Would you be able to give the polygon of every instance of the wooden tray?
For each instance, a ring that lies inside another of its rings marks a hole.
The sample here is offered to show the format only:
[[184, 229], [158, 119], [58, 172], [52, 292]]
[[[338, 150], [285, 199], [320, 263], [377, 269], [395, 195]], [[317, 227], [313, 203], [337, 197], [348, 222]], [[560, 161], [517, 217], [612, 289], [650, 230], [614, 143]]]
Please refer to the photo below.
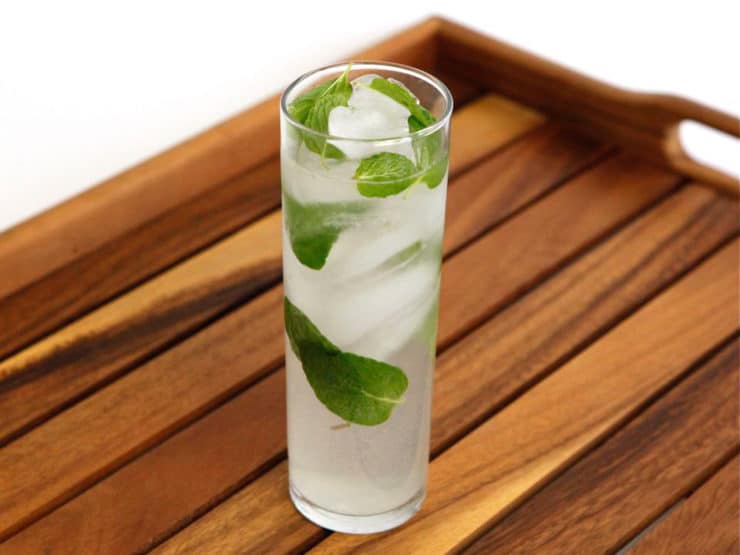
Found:
[[41, 215], [0, 235], [0, 535], [4, 553], [178, 553], [339, 552], [432, 553], [465, 548], [474, 553], [583, 553], [613, 551], [626, 544], [670, 508], [680, 505], [635, 545], [638, 553], [661, 547], [667, 552], [718, 553], [737, 545], [738, 212], [736, 179], [698, 165], [681, 153], [676, 134], [677, 122], [691, 118], [738, 136], [738, 119], [679, 98], [628, 93], [604, 85], [436, 17], [354, 57], [397, 61], [425, 68], [447, 81], [456, 97], [434, 406], [429, 495], [420, 514], [396, 532], [368, 537], [330, 534], [301, 518], [289, 503], [286, 480], [277, 96]]

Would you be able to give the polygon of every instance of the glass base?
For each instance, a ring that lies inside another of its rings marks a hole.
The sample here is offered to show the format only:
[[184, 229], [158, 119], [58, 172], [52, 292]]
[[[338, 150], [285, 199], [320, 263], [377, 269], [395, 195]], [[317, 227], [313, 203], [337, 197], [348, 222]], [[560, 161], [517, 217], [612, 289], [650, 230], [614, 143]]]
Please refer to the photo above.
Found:
[[425, 489], [421, 490], [410, 499], [401, 505], [389, 511], [371, 515], [353, 515], [337, 513], [318, 506], [309, 501], [291, 484], [289, 489], [292, 501], [297, 510], [306, 518], [319, 526], [333, 531], [352, 534], [367, 534], [385, 531], [399, 526], [411, 518], [420, 508], [426, 494]]

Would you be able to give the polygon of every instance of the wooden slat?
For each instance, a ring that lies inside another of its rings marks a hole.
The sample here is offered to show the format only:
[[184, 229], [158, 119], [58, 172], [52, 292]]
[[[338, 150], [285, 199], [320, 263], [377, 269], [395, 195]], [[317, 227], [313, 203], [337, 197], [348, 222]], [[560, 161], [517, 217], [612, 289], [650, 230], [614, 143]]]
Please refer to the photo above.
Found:
[[526, 297], [523, 301], [512, 306], [449, 351], [439, 360], [435, 380], [435, 424], [432, 428], [432, 442], [447, 445], [486, 417], [502, 400], [511, 398], [621, 319], [628, 313], [740, 231], [739, 211], [735, 203], [698, 185], [691, 185], [684, 188]]
[[690, 365], [737, 329], [738, 279], [737, 252], [740, 242], [735, 241], [619, 325], [607, 335], [445, 452], [430, 465], [428, 496], [419, 514], [405, 526], [384, 535], [365, 537], [334, 534], [317, 546], [316, 553], [344, 553], [359, 546], [366, 553], [410, 552], [442, 553], [466, 544], [499, 517], [617, 427], [648, 401], [686, 371]]
[[546, 120], [538, 113], [498, 95], [487, 94], [454, 114], [451, 126], [451, 136], [450, 169], [451, 173], [460, 172], [476, 164], [496, 149], [542, 124]]
[[[548, 124], [536, 129], [508, 149], [505, 155], [495, 156], [469, 171], [464, 179], [471, 182], [466, 195], [449, 194], [447, 202], [447, 217], [444, 244], [446, 251], [454, 245], [465, 244], [481, 234], [491, 224], [491, 212], [501, 213], [503, 207], [510, 211], [510, 207], [523, 206], [547, 192], [570, 177], [576, 168], [580, 172], [589, 164], [601, 158], [607, 151], [606, 147], [600, 147], [578, 135], [566, 131], [554, 124]], [[489, 179], [478, 179], [478, 176], [495, 176], [496, 182], [506, 182], [511, 184], [504, 188], [490, 186]]]
[[[737, 394], [738, 344], [734, 341], [700, 369], [595, 451], [567, 471], [467, 549], [464, 553], [477, 554], [502, 553], [510, 554], [555, 553], [601, 554], [615, 551], [688, 491], [693, 488], [737, 450], [740, 440], [737, 433], [738, 399]], [[692, 553], [720, 553], [701, 549]], [[729, 491], [726, 497], [737, 496]]]
[[221, 124], [40, 214], [0, 235], [0, 267], [14, 269], [0, 276], [0, 296], [4, 297], [30, 284], [112, 240], [221, 183], [275, 156], [278, 134], [275, 118], [278, 108], [278, 99], [274, 97]]
[[147, 354], [196, 326], [231, 305], [256, 293], [275, 282], [281, 275], [280, 247], [280, 214], [275, 212], [198, 255], [186, 261], [64, 328], [47, 339], [35, 344], [0, 364], [0, 375], [7, 374], [6, 380], [0, 382], [1, 440], [45, 416], [55, 409], [99, 382], [109, 378]]
[[[114, 377], [143, 358], [171, 343], [225, 309], [246, 299], [278, 279], [281, 271], [280, 213], [274, 212], [195, 256], [65, 327], [0, 364], [0, 445], [15, 435], [52, 414], [66, 403]], [[452, 120], [462, 137], [452, 145], [451, 174], [459, 177], [463, 169], [540, 124], [542, 120], [537, 114], [496, 98], [486, 97], [462, 110]], [[603, 151], [602, 147], [563, 132], [551, 138], [548, 150], [553, 150], [559, 139], [574, 149], [561, 166], [550, 168], [519, 197], [509, 194], [511, 202], [504, 202], [482, 222], [488, 226], [507, 208], [515, 208], [562, 178], [564, 172], [575, 171]], [[489, 177], [478, 175], [463, 179], [462, 189], [476, 191], [482, 188], [476, 181]], [[478, 223], [462, 217], [461, 225], [471, 234]], [[457, 196], [454, 192], [456, 179], [450, 189], [450, 198]], [[506, 157], [516, 164], [516, 152]]]
[[[53, 330], [179, 261], [199, 248], [219, 239], [272, 210], [280, 203], [280, 167], [278, 159], [271, 159], [247, 173], [222, 184], [214, 190], [209, 190], [110, 241], [50, 273], [0, 301], [0, 321], [7, 323], [0, 327], [0, 358]], [[56, 295], [49, 295], [49, 291], [55, 291]]]
[[[279, 149], [278, 96], [273, 97], [137, 166], [5, 232], [0, 235], [0, 268], [13, 270], [0, 272], [0, 297], [4, 297], [124, 234], [207, 191], [216, 189], [223, 183], [277, 155]], [[384, 59], [416, 66], [433, 71], [437, 51], [435, 38], [440, 22], [428, 20], [356, 55], [353, 59]]]
[[[524, 289], [529, 287], [600, 239], [633, 214], [638, 206], [644, 208], [675, 186], [677, 178], [654, 166], [646, 164], [630, 156], [618, 155], [575, 177], [568, 185], [557, 190], [542, 202], [502, 225], [499, 233], [488, 234], [457, 255], [456, 263], [450, 266], [442, 281], [440, 308], [441, 318], [438, 334], [447, 342], [455, 339], [490, 316], [495, 307], [512, 299]], [[486, 290], [487, 294], [468, 298], [469, 302], [459, 299], [453, 300], [457, 289]], [[504, 298], [498, 285], [500, 283], [519, 282], [519, 288]], [[490, 273], [485, 270], [487, 263], [495, 264], [496, 271]], [[459, 322], [467, 322], [467, 326], [458, 326]]]
[[[0, 520], [0, 530], [9, 531], [47, 511], [95, 479], [103, 472], [119, 466], [124, 459], [158, 441], [162, 436], [210, 405], [225, 392], [239, 386], [252, 371], [247, 350], [239, 334], [229, 339], [229, 352], [214, 351], [220, 340], [208, 338], [211, 328], [222, 329], [219, 322], [180, 347], [155, 360], [13, 443], [0, 452], [0, 469], [12, 461], [7, 471], [16, 476], [14, 489], [0, 493], [0, 503], [6, 502], [16, 509]], [[637, 179], [642, 171], [643, 185], [623, 197], [632, 199], [630, 207], [626, 201], [616, 208], [609, 194], [598, 194], [601, 189], [608, 191], [610, 184], [604, 183], [605, 173], [593, 170], [593, 180], [578, 179], [521, 214], [515, 220], [525, 218], [539, 222], [561, 217], [561, 195], [572, 196], [571, 188], [591, 196], [590, 210], [602, 216], [580, 225], [572, 224], [570, 233], [562, 233], [549, 239], [562, 243], [549, 249], [541, 247], [551, 255], [543, 256], [534, 249], [532, 259], [521, 259], [520, 263], [537, 275], [544, 266], [557, 267], [561, 262], [556, 256], [567, 257], [597, 236], [663, 194], [672, 186], [674, 177], [663, 174], [655, 174], [651, 168], [631, 165]], [[448, 288], [443, 291], [443, 302], [471, 304], [470, 299], [488, 298], [488, 302], [459, 322], [462, 327], [482, 311], [491, 311], [496, 303], [511, 297], [513, 291], [520, 291], [527, 274], [516, 274], [507, 277], [492, 296], [487, 281], [465, 289]], [[50, 466], [42, 473], [30, 472], [41, 452], [49, 452], [58, 440], [80, 430], [85, 421], [85, 435], [95, 436], [88, 441], [78, 435], [78, 448], [51, 461], [46, 457], [37, 464]], [[493, 275], [501, 271], [498, 258], [489, 257], [480, 270]], [[503, 225], [494, 232], [515, 241], [512, 231], [520, 228]], [[158, 390], [168, 379], [178, 382], [164, 396]], [[266, 323], [264, 317], [258, 321], [260, 326], [280, 329], [279, 315], [276, 322]], [[439, 338], [442, 343], [450, 340], [443, 333], [456, 334], [455, 326], [449, 325]], [[464, 259], [457, 254], [445, 266], [454, 266]], [[261, 337], [258, 350], [264, 354], [267, 342]], [[239, 362], [225, 369], [222, 358]], [[170, 395], [174, 398], [187, 397], [187, 401], [171, 402]], [[270, 344], [282, 341], [281, 330]], [[116, 442], [102, 440], [116, 435]], [[543, 210], [541, 204], [552, 206], [550, 210]], [[562, 244], [570, 245], [571, 250], [563, 250]], [[240, 361], [234, 351], [244, 354]], [[173, 366], [171, 357], [180, 358]], [[190, 370], [185, 374], [181, 371], [184, 366]], [[203, 345], [208, 345], [208, 351], [203, 353]], [[279, 424], [274, 433], [281, 434]]]
[[[528, 295], [443, 354], [438, 360], [435, 378], [431, 445], [433, 453], [438, 451], [594, 335], [700, 260], [704, 255], [738, 231], [737, 210], [731, 202], [696, 186], [691, 185], [666, 201]], [[162, 551], [183, 553], [207, 551], [218, 544], [220, 553], [240, 553], [247, 545], [251, 553], [286, 552], [314, 542], [323, 535], [322, 531], [301, 517], [292, 507], [287, 494], [287, 464], [282, 464], [190, 526], [163, 546]], [[84, 530], [83, 516], [100, 504], [89, 500], [84, 505], [79, 502], [89, 496], [95, 499], [94, 489], [57, 511], [79, 521], [72, 530]], [[61, 528], [51, 514], [42, 526], [29, 528], [21, 536], [45, 535]], [[99, 486], [102, 491], [125, 489], [131, 482], [123, 469], [118, 480], [114, 477]], [[174, 476], [164, 467], [146, 465], [152, 475], [171, 477], [174, 486], [185, 479], [184, 475]], [[111, 514], [129, 513], [133, 507], [115, 507]], [[63, 545], [63, 535], [56, 534], [51, 546]], [[172, 452], [171, 458], [185, 459], [189, 454]], [[265, 498], [270, 498], [269, 511], [265, 511]], [[238, 424], [234, 423], [234, 438], [239, 433]], [[169, 449], [164, 444], [157, 449]]]
[[[123, 469], [128, 484], [121, 490], [114, 484], [94, 488], [92, 496], [86, 495], [82, 502], [66, 505], [45, 519], [0, 546], [0, 553], [40, 553], [49, 552], [57, 554], [104, 553], [137, 553], [148, 544], [155, 541], [173, 525], [189, 517], [188, 511], [200, 510], [213, 496], [213, 483], [226, 484], [233, 489], [271, 461], [262, 459], [266, 452], [281, 452], [284, 447], [284, 435], [274, 433], [274, 426], [286, 426], [284, 404], [285, 393], [281, 377], [274, 374], [250, 388], [250, 397], [228, 403], [207, 417], [208, 425], [205, 431], [202, 419], [168, 441], [169, 449], [156, 449], [146, 454], [147, 464], [130, 464]], [[234, 441], [234, 423], [238, 423], [241, 440]], [[197, 464], [191, 464], [188, 453], [199, 453]], [[166, 474], [151, 473], [152, 468], [169, 468]], [[244, 472], [235, 480], [235, 468], [241, 468]], [[251, 418], [253, 411], [260, 411], [261, 418]], [[171, 472], [180, 479], [172, 480], [166, 475]], [[252, 448], [256, 444], [260, 446], [259, 451]]]
[[[632, 550], [627, 552], [631, 555], [686, 555], [709, 554], [736, 554], [740, 549], [740, 531], [738, 527], [740, 520], [740, 458], [736, 456], [700, 488], [640, 540]], [[729, 389], [735, 389], [737, 384], [732, 384]], [[737, 418], [732, 425], [736, 426]]]
[[506, 145], [543, 124], [546, 120], [538, 113], [497, 95], [486, 94], [453, 114], [451, 122], [450, 163], [449, 171], [451, 177], [456, 177]]

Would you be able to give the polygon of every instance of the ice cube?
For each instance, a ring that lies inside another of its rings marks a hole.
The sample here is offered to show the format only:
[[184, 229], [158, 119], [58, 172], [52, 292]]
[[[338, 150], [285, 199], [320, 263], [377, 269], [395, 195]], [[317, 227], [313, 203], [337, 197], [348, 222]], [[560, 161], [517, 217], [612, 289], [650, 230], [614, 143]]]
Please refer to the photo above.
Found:
[[[409, 110], [388, 96], [370, 88], [369, 83], [378, 75], [366, 74], [352, 81], [353, 91], [348, 101], [348, 106], [338, 106], [329, 113], [329, 134], [337, 136], [358, 139], [380, 139], [400, 137], [407, 135], [409, 131], [408, 122]], [[369, 143], [337, 140], [331, 142], [351, 158], [363, 158], [376, 152]], [[411, 151], [407, 144], [391, 145], [383, 150], [408, 155]]]
[[302, 204], [313, 203], [330, 203], [368, 201], [359, 192], [353, 177], [358, 162], [352, 161], [321, 160], [320, 156], [301, 145], [297, 150], [295, 158], [288, 156], [281, 156], [281, 176], [283, 189]]
[[[369, 332], [382, 326], [406, 307], [418, 304], [419, 298], [427, 297], [434, 288], [438, 274], [438, 265], [429, 262], [410, 265], [404, 271], [393, 275], [393, 279], [382, 279], [355, 289], [349, 287], [333, 295], [332, 302], [324, 305], [320, 319], [328, 336], [332, 338], [339, 347], [347, 349], [351, 346], [359, 348], [358, 340]], [[381, 354], [365, 352], [361, 349], [359, 354], [370, 356]]]
[[352, 283], [364, 278], [371, 272], [377, 269], [387, 260], [409, 246], [423, 239], [416, 228], [408, 222], [396, 221], [392, 219], [393, 213], [389, 214], [380, 211], [370, 216], [374, 221], [370, 222], [368, 217], [363, 218], [362, 226], [346, 230], [334, 246], [331, 263], [331, 269], [338, 286], [344, 283]]
[[427, 265], [427, 280], [423, 282], [424, 288], [416, 292], [402, 305], [394, 312], [389, 315], [380, 325], [371, 329], [348, 346], [348, 350], [369, 357], [389, 361], [391, 356], [405, 345], [413, 336], [418, 335], [430, 311], [436, 303], [440, 278], [432, 279], [436, 275], [434, 266]]
[[[370, 87], [371, 82], [380, 76], [373, 74], [367, 74], [352, 80], [353, 92], [348, 102], [350, 106], [357, 109], [378, 110], [393, 117], [407, 119], [410, 114], [408, 109], [390, 97]], [[383, 138], [394, 135], [384, 135], [370, 138]], [[405, 126], [408, 128], [407, 121]]]

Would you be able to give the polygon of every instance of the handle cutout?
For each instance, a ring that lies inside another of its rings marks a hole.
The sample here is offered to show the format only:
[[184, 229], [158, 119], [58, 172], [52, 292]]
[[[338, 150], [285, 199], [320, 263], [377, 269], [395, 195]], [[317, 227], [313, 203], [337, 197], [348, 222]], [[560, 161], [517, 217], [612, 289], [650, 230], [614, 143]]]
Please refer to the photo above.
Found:
[[699, 163], [728, 174], [737, 180], [740, 175], [740, 140], [727, 133], [721, 131], [693, 120], [685, 120], [680, 123], [678, 130], [679, 139], [682, 147], [687, 156]]

